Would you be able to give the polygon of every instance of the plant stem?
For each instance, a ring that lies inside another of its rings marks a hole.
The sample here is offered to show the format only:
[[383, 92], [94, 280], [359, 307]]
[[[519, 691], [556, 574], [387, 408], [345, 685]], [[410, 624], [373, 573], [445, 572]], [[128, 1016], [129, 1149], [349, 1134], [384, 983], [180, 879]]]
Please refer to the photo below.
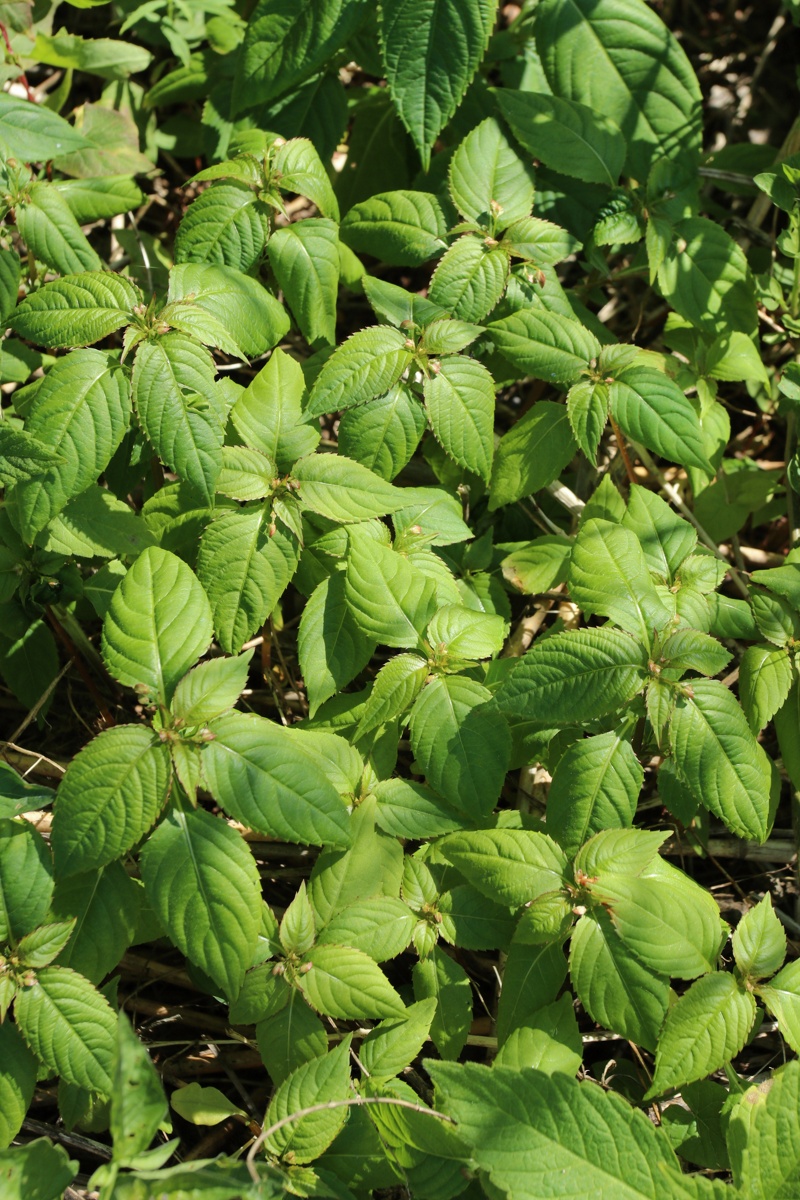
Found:
[[631, 484], [637, 484], [637, 478], [631, 461], [629, 456], [627, 444], [624, 436], [613, 416], [609, 414], [609, 419], [626, 471], [628, 479]]
[[[18, 65], [18, 57], [12, 48], [5, 23], [0, 22], [0, 33], [3, 39], [7, 53], [8, 58], [14, 65]], [[22, 84], [26, 91], [28, 100], [36, 104], [35, 96], [30, 86], [24, 71], [21, 71], [17, 81]]]

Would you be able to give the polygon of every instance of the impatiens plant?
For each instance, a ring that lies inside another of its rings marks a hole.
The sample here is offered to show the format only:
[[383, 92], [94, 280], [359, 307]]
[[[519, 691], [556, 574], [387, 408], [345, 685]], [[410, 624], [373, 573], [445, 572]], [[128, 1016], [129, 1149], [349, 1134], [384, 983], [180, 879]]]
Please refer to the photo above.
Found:
[[[488, 0], [260, 0], [256, 3], [70, 0], [70, 7], [5, 5], [0, 113], [0, 485], [0, 704], [7, 718], [0, 765], [0, 1188], [10, 1199], [251, 1200], [285, 1197], [529, 1200], [596, 1195], [622, 1200], [795, 1198], [800, 1192], [800, 1011], [796, 851], [800, 815], [800, 470], [795, 429], [800, 388], [800, 165], [791, 121], [725, 135], [714, 124], [682, 40], [644, 0], [546, 0], [499, 7]], [[782, 41], [767, 21], [756, 78]]]

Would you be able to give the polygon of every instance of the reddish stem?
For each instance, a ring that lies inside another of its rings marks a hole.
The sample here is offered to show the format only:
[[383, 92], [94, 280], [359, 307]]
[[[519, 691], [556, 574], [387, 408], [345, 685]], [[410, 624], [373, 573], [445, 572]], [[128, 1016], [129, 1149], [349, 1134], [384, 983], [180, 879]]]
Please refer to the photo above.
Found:
[[[0, 22], [0, 33], [5, 44], [6, 50], [13, 63], [17, 57], [11, 45], [7, 29], [4, 23]], [[17, 80], [24, 86], [29, 101], [36, 103], [35, 96], [30, 86], [24, 71], [21, 72]]]
[[614, 434], [625, 466], [629, 482], [632, 484], [637, 484], [637, 478], [631, 461], [629, 456], [628, 449], [623, 433], [611, 415], [609, 419]]

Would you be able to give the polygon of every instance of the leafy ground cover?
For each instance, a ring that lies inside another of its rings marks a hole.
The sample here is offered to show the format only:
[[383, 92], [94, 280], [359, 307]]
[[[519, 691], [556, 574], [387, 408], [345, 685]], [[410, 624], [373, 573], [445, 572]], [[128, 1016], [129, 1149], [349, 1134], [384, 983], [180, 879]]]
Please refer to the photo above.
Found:
[[520, 7], [481, 0], [309, 0], [14, 3], [2, 4], [0, 343], [0, 707], [0, 1175], [3, 1197], [207, 1200], [284, 1197], [546, 1200], [550, 1196], [792, 1198], [800, 1194], [800, 988], [797, 840], [800, 823], [800, 468], [795, 421], [800, 394], [800, 138], [795, 119], [796, 3], [753, 10], [636, 0], [540, 0]]

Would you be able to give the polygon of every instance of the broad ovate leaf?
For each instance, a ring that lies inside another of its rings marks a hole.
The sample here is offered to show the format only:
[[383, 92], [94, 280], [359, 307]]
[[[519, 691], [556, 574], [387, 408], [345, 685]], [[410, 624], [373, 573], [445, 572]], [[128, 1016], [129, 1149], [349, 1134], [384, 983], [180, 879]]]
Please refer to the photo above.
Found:
[[676, 769], [697, 800], [722, 820], [737, 836], [764, 841], [768, 833], [771, 820], [772, 771], [768, 757], [751, 732], [742, 710], [728, 688], [716, 680], [693, 680], [691, 686], [678, 696], [669, 726], [669, 739]]
[[455, 355], [441, 360], [424, 385], [425, 404], [436, 437], [446, 452], [461, 466], [489, 481], [494, 449], [494, 382], [490, 373], [480, 362], [462, 355]]
[[432, 4], [419, 0], [386, 0], [381, 9], [380, 35], [383, 64], [394, 105], [420, 154], [424, 169], [428, 169], [431, 149], [440, 132], [455, 112], [485, 53], [496, 16], [495, 5], [488, 0], [437, 0]]
[[213, 722], [214, 739], [203, 750], [203, 768], [210, 790], [219, 803], [237, 820], [265, 835], [306, 844], [344, 846], [350, 842], [349, 816], [344, 803], [324, 768], [304, 747], [302, 734], [293, 736], [284, 727], [252, 714], [232, 713]]
[[146, 843], [141, 856], [141, 869], [147, 897], [173, 942], [231, 998], [237, 995], [255, 950], [260, 924], [260, 882], [255, 862], [243, 838], [223, 820], [199, 809], [187, 812], [173, 810]]
[[71, 761], [57, 793], [52, 832], [53, 853], [59, 874], [65, 876], [97, 869], [119, 858], [139, 842], [155, 822], [166, 801], [171, 779], [169, 750], [150, 729], [142, 725], [121, 725], [101, 732]]
[[756, 1013], [755, 999], [751, 993], [728, 972], [715, 972], [698, 979], [668, 1011], [658, 1045], [654, 1077], [648, 1096], [656, 1096], [667, 1090], [704, 1078], [728, 1063], [741, 1051], [751, 1030]]
[[352, 335], [326, 361], [312, 389], [306, 415], [311, 417], [356, 406], [386, 392], [394, 385], [411, 362], [412, 353], [404, 332], [382, 325], [361, 330]]
[[105, 997], [82, 976], [69, 968], [50, 966], [36, 972], [34, 982], [19, 991], [15, 1004], [16, 1021], [26, 1041], [38, 1058], [66, 1081], [108, 1096], [111, 1091], [112, 1073], [116, 1050], [117, 1017]]
[[170, 700], [177, 682], [207, 649], [212, 639], [211, 607], [201, 584], [189, 567], [175, 555], [158, 547], [148, 547], [136, 560], [114, 593], [104, 621], [102, 639], [102, 653], [109, 670], [122, 683], [131, 687], [141, 685], [145, 691], [166, 702]]

